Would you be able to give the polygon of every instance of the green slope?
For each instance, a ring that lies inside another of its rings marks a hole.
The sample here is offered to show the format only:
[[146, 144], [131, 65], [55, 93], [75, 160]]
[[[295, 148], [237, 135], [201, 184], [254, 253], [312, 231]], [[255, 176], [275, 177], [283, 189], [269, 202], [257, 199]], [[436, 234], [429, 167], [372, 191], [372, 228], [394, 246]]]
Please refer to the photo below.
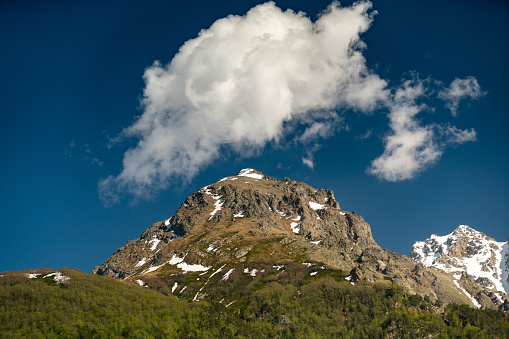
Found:
[[107, 277], [91, 275], [70, 269], [59, 270], [69, 280], [57, 283], [55, 276], [47, 276], [53, 270], [38, 270], [39, 276], [30, 280], [25, 272], [5, 272], [0, 275], [0, 332], [2, 338], [122, 338], [336, 338], [423, 338], [430, 334], [437, 338], [509, 338], [509, 316], [500, 311], [475, 309], [452, 304], [444, 307], [418, 295], [409, 295], [407, 290], [390, 282], [350, 284], [336, 271], [324, 271], [310, 277], [305, 267], [301, 270], [297, 267], [277, 275], [268, 275], [261, 279], [236, 287], [252, 285], [240, 296], [238, 301], [227, 307], [223, 303], [202, 301], [191, 302], [192, 297], [179, 299], [174, 296]]

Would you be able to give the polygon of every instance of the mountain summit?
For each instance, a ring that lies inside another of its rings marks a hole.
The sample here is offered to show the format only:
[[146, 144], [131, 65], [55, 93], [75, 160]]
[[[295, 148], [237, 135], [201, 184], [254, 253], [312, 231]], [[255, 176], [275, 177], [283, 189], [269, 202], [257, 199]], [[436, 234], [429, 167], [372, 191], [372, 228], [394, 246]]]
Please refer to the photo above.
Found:
[[[409, 257], [380, 248], [373, 238], [370, 225], [358, 214], [341, 209], [331, 190], [314, 188], [305, 183], [288, 179], [278, 180], [253, 169], [243, 169], [236, 175], [224, 178], [193, 193], [182, 203], [173, 216], [155, 223], [143, 232], [139, 238], [126, 243], [101, 265], [95, 267], [92, 273], [126, 280], [192, 300], [208, 299], [231, 304], [256, 290], [256, 286], [270, 281], [284, 272], [292, 279], [313, 279], [317, 276], [330, 275], [337, 279], [348, 280], [353, 284], [365, 282], [395, 283], [409, 288], [410, 292], [429, 296], [433, 300], [475, 305], [474, 301], [457, 287], [455, 278], [444, 272], [416, 262]], [[480, 288], [479, 292], [484, 306], [496, 308], [503, 303], [503, 299], [491, 298], [485, 293], [493, 293]]]
[[[342, 211], [331, 190], [325, 189], [316, 189], [304, 183], [288, 179], [278, 180], [264, 175], [260, 172], [253, 169], [243, 169], [235, 176], [227, 177], [202, 188], [187, 198], [169, 219], [154, 224], [143, 233], [139, 239], [127, 243], [102, 265], [94, 269], [93, 273], [121, 278], [125, 278], [137, 273], [145, 273], [179, 255], [184, 245], [187, 260], [211, 265], [218, 260], [222, 262], [293, 260], [305, 254], [306, 259], [321, 260], [336, 268], [345, 268], [344, 263], [359, 257], [366, 248], [379, 248], [372, 236], [370, 226], [362, 217], [352, 212]], [[267, 253], [254, 245], [258, 240], [280, 238], [281, 245], [290, 245], [293, 250], [280, 252]], [[151, 266], [144, 270], [139, 269], [146, 267], [150, 262]]]
[[479, 307], [488, 301], [484, 300], [485, 295], [479, 295], [477, 290], [482, 289], [489, 291], [487, 295], [492, 299], [497, 299], [503, 303], [509, 294], [509, 242], [498, 242], [481, 232], [477, 231], [466, 225], [460, 225], [450, 234], [443, 236], [433, 235], [424, 241], [418, 241], [414, 244], [410, 253], [410, 257], [428, 267], [435, 267], [451, 275], [455, 279], [454, 283]]

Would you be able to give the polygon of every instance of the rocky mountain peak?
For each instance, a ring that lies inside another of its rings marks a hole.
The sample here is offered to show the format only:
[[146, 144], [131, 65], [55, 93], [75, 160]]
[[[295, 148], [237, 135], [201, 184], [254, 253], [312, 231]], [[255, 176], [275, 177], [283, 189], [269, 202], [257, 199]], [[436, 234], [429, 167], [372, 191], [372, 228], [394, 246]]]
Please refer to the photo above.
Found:
[[410, 256], [416, 260], [421, 262], [426, 266], [431, 266], [436, 262], [442, 261], [442, 256], [449, 256], [459, 258], [471, 257], [482, 250], [480, 245], [486, 242], [496, 242], [494, 239], [487, 236], [483, 233], [471, 228], [467, 225], [460, 225], [451, 233], [445, 236], [440, 236], [433, 234], [426, 241], [417, 241], [413, 246]]
[[496, 298], [501, 302], [508, 299], [509, 289], [508, 273], [509, 269], [508, 242], [498, 242], [494, 239], [466, 225], [460, 225], [450, 234], [443, 236], [433, 235], [424, 241], [417, 241], [413, 246], [410, 253], [410, 257], [428, 267], [435, 267], [449, 274], [455, 279], [455, 283], [478, 305], [482, 304], [481, 296], [476, 295], [475, 291], [480, 288], [487, 289], [492, 298]]
[[[201, 257], [197, 262], [208, 262], [211, 258], [203, 248], [213, 247], [217, 250], [219, 246], [208, 243], [222, 244], [248, 238], [253, 241], [268, 237], [283, 237], [283, 242], [298, 244], [304, 247], [313, 247], [303, 252], [312, 257], [326, 255], [328, 264], [340, 266], [345, 255], [349, 260], [359, 257], [364, 249], [372, 247], [379, 248], [372, 236], [370, 225], [354, 212], [342, 211], [331, 190], [327, 189], [316, 189], [305, 183], [288, 179], [280, 180], [265, 175], [257, 170], [249, 168], [241, 170], [236, 176], [225, 177], [210, 185], [204, 187], [187, 197], [177, 210], [175, 214], [164, 221], [157, 222], [143, 232], [140, 238], [129, 242], [118, 250], [102, 265], [95, 268], [94, 273], [115, 276], [124, 278], [142, 271], [149, 264], [155, 267], [171, 259], [177, 247], [186, 247], [185, 252], [195, 252]], [[214, 261], [220, 253], [230, 260], [248, 260], [243, 256], [237, 258], [233, 252], [221, 251], [214, 251]], [[207, 244], [188, 243], [194, 238], [206, 236]], [[236, 226], [235, 238], [226, 234], [231, 233], [232, 225]]]

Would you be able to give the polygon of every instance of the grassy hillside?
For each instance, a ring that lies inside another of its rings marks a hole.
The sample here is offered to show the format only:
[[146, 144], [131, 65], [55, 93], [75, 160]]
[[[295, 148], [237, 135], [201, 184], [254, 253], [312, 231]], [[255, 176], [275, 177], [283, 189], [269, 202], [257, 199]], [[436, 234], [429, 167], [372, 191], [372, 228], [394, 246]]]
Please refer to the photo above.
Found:
[[0, 275], [0, 332], [2, 338], [59, 338], [63, 337], [78, 338], [267, 338], [391, 338], [395, 337], [420, 338], [432, 334], [437, 338], [509, 338], [509, 316], [500, 311], [482, 310], [452, 304], [445, 307], [426, 298], [410, 294], [403, 288], [388, 281], [384, 283], [361, 283], [354, 286], [335, 272], [325, 272], [303, 279], [298, 269], [260, 280], [228, 307], [224, 303], [203, 301], [191, 302], [192, 297], [177, 299], [164, 287], [164, 293], [107, 277], [91, 275], [70, 269], [60, 269], [61, 274], [71, 279], [59, 282], [55, 275], [47, 276], [54, 270], [39, 270], [36, 278], [29, 279], [26, 272], [5, 272]]

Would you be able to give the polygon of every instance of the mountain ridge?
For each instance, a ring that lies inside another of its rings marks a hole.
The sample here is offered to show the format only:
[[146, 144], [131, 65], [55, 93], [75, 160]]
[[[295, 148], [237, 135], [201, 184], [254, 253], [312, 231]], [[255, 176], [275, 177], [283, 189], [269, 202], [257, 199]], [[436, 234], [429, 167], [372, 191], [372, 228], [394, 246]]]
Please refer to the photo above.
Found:
[[[91, 273], [135, 281], [150, 288], [165, 288], [175, 295], [196, 300], [206, 298], [231, 304], [238, 296], [238, 291], [224, 287], [231, 285], [247, 293], [251, 293], [254, 281], [262, 281], [279, 274], [281, 270], [298, 270], [295, 265], [306, 265], [309, 269], [305, 276], [313, 277], [318, 274], [336, 274], [354, 284], [362, 281], [373, 282], [393, 282], [409, 288], [410, 292], [429, 296], [434, 300], [440, 300], [446, 303], [462, 303], [476, 306], [474, 301], [458, 288], [456, 280], [445, 272], [419, 263], [407, 256], [381, 248], [372, 237], [371, 227], [359, 214], [342, 210], [332, 191], [327, 189], [316, 189], [303, 182], [298, 182], [285, 178], [281, 180], [273, 178], [253, 169], [244, 169], [234, 176], [226, 177], [202, 188], [185, 199], [174, 215], [149, 227], [139, 238], [126, 243], [101, 265], [95, 267]], [[503, 303], [484, 289], [477, 288], [484, 307], [497, 308]], [[252, 281], [246, 280], [245, 276], [252, 277]]]

